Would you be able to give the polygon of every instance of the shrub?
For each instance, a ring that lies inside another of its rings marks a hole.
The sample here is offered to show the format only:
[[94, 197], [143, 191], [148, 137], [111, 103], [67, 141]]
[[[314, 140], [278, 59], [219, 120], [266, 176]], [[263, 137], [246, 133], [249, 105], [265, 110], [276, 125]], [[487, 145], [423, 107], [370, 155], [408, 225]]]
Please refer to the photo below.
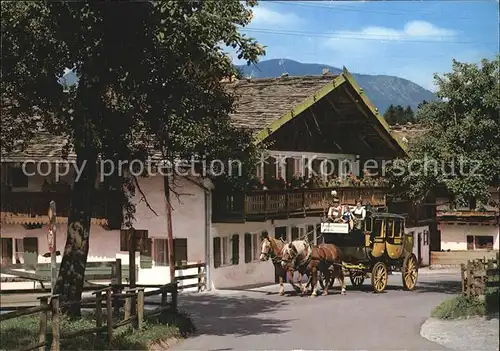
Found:
[[485, 315], [485, 305], [483, 301], [475, 297], [468, 297], [461, 295], [450, 299], [446, 300], [436, 307], [432, 312], [431, 316], [436, 318], [448, 320], [472, 316], [481, 315], [479, 316]]
[[[190, 318], [186, 314], [178, 313], [176, 314], [169, 314], [162, 317], [153, 317], [146, 320], [142, 330], [133, 329], [129, 325], [115, 329], [112, 349], [121, 350], [147, 350], [149, 343], [174, 337], [178, 338], [185, 337], [194, 332], [195, 328]], [[29, 315], [5, 321], [0, 324], [0, 350], [7, 350], [26, 347], [38, 343], [39, 315]], [[108, 350], [106, 333], [104, 332], [98, 337], [93, 334], [88, 334], [61, 341], [61, 349], [68, 350]], [[95, 317], [89, 313], [84, 313], [80, 319], [72, 320], [62, 315], [60, 320], [61, 336], [72, 331], [95, 328]], [[47, 347], [48, 351], [52, 339], [51, 330], [51, 320], [49, 316], [48, 322]], [[121, 318], [116, 317], [116, 322]]]

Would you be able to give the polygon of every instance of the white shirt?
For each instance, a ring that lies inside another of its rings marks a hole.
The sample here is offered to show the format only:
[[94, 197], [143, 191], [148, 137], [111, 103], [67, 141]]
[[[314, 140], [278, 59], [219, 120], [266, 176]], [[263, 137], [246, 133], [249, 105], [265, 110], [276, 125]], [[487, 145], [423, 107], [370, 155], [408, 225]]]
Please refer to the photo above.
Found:
[[359, 207], [361, 208], [356, 207], [352, 212], [355, 216], [357, 216], [361, 215], [361, 219], [365, 219], [366, 215], [366, 209], [363, 207]]

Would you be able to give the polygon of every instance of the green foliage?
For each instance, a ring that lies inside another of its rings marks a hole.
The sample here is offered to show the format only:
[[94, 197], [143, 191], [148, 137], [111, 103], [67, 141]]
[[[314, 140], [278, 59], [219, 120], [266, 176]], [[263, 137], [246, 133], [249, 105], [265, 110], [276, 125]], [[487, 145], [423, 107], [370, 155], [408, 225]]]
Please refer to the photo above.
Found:
[[[408, 148], [409, 158], [397, 161], [391, 170], [393, 184], [408, 189], [407, 195], [416, 201], [424, 199], [428, 192], [440, 184], [444, 185], [453, 197], [454, 205], [466, 205], [471, 197], [483, 203], [491, 202], [489, 186], [498, 186], [500, 178], [500, 166], [499, 75], [499, 58], [490, 61], [484, 60], [478, 65], [453, 61], [453, 70], [442, 77], [436, 75], [435, 78], [438, 89], [437, 96], [443, 100], [422, 104], [416, 114], [416, 119], [428, 130], [423, 136], [410, 141]], [[426, 167], [427, 171], [399, 172], [397, 168], [407, 170], [410, 162], [423, 164], [425, 160], [431, 160]]]
[[[257, 1], [217, 0], [160, 1], [130, 2], [19, 1], [2, 3], [1, 14], [2, 68], [1, 94], [2, 104], [1, 135], [3, 152], [24, 147], [42, 130], [69, 140], [64, 151], [75, 150], [79, 167], [85, 165], [85, 173], [73, 187], [67, 239], [57, 289], [63, 300], [76, 300], [80, 298], [86, 259], [89, 247], [90, 213], [86, 199], [93, 191], [98, 170], [95, 166], [99, 157], [127, 169], [132, 160], [146, 161], [151, 156], [160, 156], [166, 161], [199, 157], [198, 168], [208, 166], [216, 159], [227, 165], [228, 159], [238, 159], [246, 165], [246, 174], [254, 166], [255, 146], [251, 131], [234, 128], [229, 115], [233, 112], [235, 98], [225, 88], [221, 80], [234, 74], [234, 66], [220, 45], [232, 47], [240, 58], [252, 64], [266, 51], [255, 40], [239, 33], [238, 28], [248, 25], [252, 16], [251, 8]], [[127, 190], [124, 206], [126, 210], [125, 225], [131, 226], [135, 209], [128, 199], [133, 195], [137, 184], [131, 179], [118, 176], [107, 180], [106, 186]], [[73, 69], [78, 79], [78, 85], [59, 84], [65, 69]], [[169, 182], [170, 190], [174, 191], [175, 182]]]
[[[148, 319], [142, 330], [132, 329], [129, 325], [115, 329], [114, 334], [113, 349], [120, 350], [147, 350], [149, 344], [156, 341], [165, 340], [172, 337], [179, 338], [185, 337], [194, 332], [195, 328], [191, 320], [187, 315], [180, 313], [174, 315], [169, 314], [162, 318], [158, 317]], [[0, 324], [1, 337], [0, 342], [0, 349], [11, 349], [24, 348], [38, 343], [39, 315], [29, 315], [5, 321]], [[74, 350], [108, 350], [108, 344], [104, 332], [101, 337], [95, 337], [90, 334], [69, 339], [61, 340], [61, 349]], [[65, 316], [61, 317], [60, 321], [61, 335], [75, 331], [95, 328], [96, 323], [93, 315], [84, 313], [81, 319], [71, 319]], [[49, 317], [47, 339], [50, 350], [51, 334], [51, 321]], [[120, 320], [116, 317], [115, 323]]]
[[[41, 129], [69, 138], [68, 148], [73, 148], [78, 155], [90, 153], [112, 160], [144, 159], [159, 151], [165, 159], [183, 158], [190, 159], [193, 154], [207, 160], [236, 158], [245, 161], [254, 147], [250, 131], [233, 128], [228, 115], [233, 111], [234, 97], [225, 90], [221, 79], [234, 74], [234, 66], [219, 45], [223, 44], [237, 49], [238, 57], [254, 63], [265, 50], [255, 40], [239, 33], [237, 28], [248, 24], [256, 1], [247, 1], [245, 5], [236, 0], [222, 1], [191, 1], [138, 2], [128, 6], [113, 3], [41, 2], [9, 2], [2, 6], [2, 104], [8, 112], [2, 119], [2, 138], [4, 150], [9, 151], [20, 141], [27, 142]], [[73, 67], [79, 84], [70, 88], [57, 83], [64, 69]]]
[[448, 299], [443, 302], [434, 309], [431, 314], [432, 317], [442, 319], [448, 320], [472, 316], [481, 316], [485, 314], [485, 307], [484, 302], [477, 298], [473, 297], [468, 297], [462, 295], [449, 299]]
[[401, 124], [405, 124], [409, 122], [414, 122], [415, 118], [414, 113], [411, 106], [404, 107], [400, 105], [395, 106], [391, 104], [388, 108], [384, 114], [385, 119], [389, 125]]

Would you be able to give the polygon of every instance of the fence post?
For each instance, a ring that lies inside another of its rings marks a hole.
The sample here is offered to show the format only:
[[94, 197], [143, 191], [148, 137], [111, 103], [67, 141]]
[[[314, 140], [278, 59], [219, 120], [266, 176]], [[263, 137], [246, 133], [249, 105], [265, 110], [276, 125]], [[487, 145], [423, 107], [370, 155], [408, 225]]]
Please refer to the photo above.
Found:
[[139, 290], [138, 288], [137, 303], [137, 328], [142, 331], [144, 319], [144, 288], [140, 288]]
[[[126, 296], [125, 299], [124, 317], [124, 319], [127, 319], [131, 317], [131, 307], [132, 301], [130, 296]], [[128, 293], [127, 291], [126, 294]]]
[[[117, 258], [115, 264], [115, 284], [119, 284], [116, 286], [112, 287], [113, 289], [113, 293], [116, 294], [120, 293], [122, 290], [121, 291], [122, 277], [122, 264], [121, 259]], [[114, 298], [113, 301], [114, 309], [116, 314], [118, 314], [120, 309], [120, 302], [121, 300]]]
[[467, 262], [467, 273], [466, 271], [467, 277], [467, 281], [466, 296], [469, 297], [471, 296], [471, 291], [473, 287], [472, 267], [472, 263], [469, 259]]
[[113, 314], [112, 301], [111, 290], [109, 289], [107, 290], [106, 291], [106, 297], [107, 317], [107, 330], [108, 342], [108, 346], [111, 350], [111, 346], [113, 339]]
[[201, 266], [198, 266], [197, 271], [198, 269], [198, 285], [197, 292], [200, 292], [201, 290], [202, 279], [201, 272], [202, 274], [201, 270]]
[[103, 292], [100, 291], [96, 292], [96, 327], [102, 327], [102, 293]]
[[[46, 307], [47, 309], [44, 310], [40, 312], [40, 316], [39, 335], [39, 343], [46, 342], [47, 322], [48, 317], [47, 316], [48, 312], [48, 297], [41, 297], [40, 300], [40, 305]], [[39, 351], [45, 351], [46, 347], [45, 345], [39, 348]]]
[[462, 293], [464, 296], [466, 293], [466, 285], [467, 283], [465, 273], [466, 269], [465, 264], [462, 263], [460, 266], [461, 267], [461, 271]]
[[60, 335], [59, 312], [59, 297], [58, 295], [54, 295], [51, 299], [52, 313], [52, 342], [51, 351], [59, 351], [60, 349]]
[[171, 290], [172, 298], [172, 307], [174, 312], [177, 312], [178, 302], [178, 282], [174, 282], [172, 292]]

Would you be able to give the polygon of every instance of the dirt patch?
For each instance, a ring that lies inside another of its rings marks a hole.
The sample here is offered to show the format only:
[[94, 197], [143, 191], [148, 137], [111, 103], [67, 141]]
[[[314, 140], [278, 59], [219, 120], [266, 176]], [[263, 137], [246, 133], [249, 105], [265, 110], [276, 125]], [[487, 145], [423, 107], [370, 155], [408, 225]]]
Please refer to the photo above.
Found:
[[151, 351], [155, 351], [166, 350], [170, 348], [182, 340], [182, 339], [175, 337], [171, 337], [166, 339], [162, 339], [152, 342], [148, 345], [148, 350]]

